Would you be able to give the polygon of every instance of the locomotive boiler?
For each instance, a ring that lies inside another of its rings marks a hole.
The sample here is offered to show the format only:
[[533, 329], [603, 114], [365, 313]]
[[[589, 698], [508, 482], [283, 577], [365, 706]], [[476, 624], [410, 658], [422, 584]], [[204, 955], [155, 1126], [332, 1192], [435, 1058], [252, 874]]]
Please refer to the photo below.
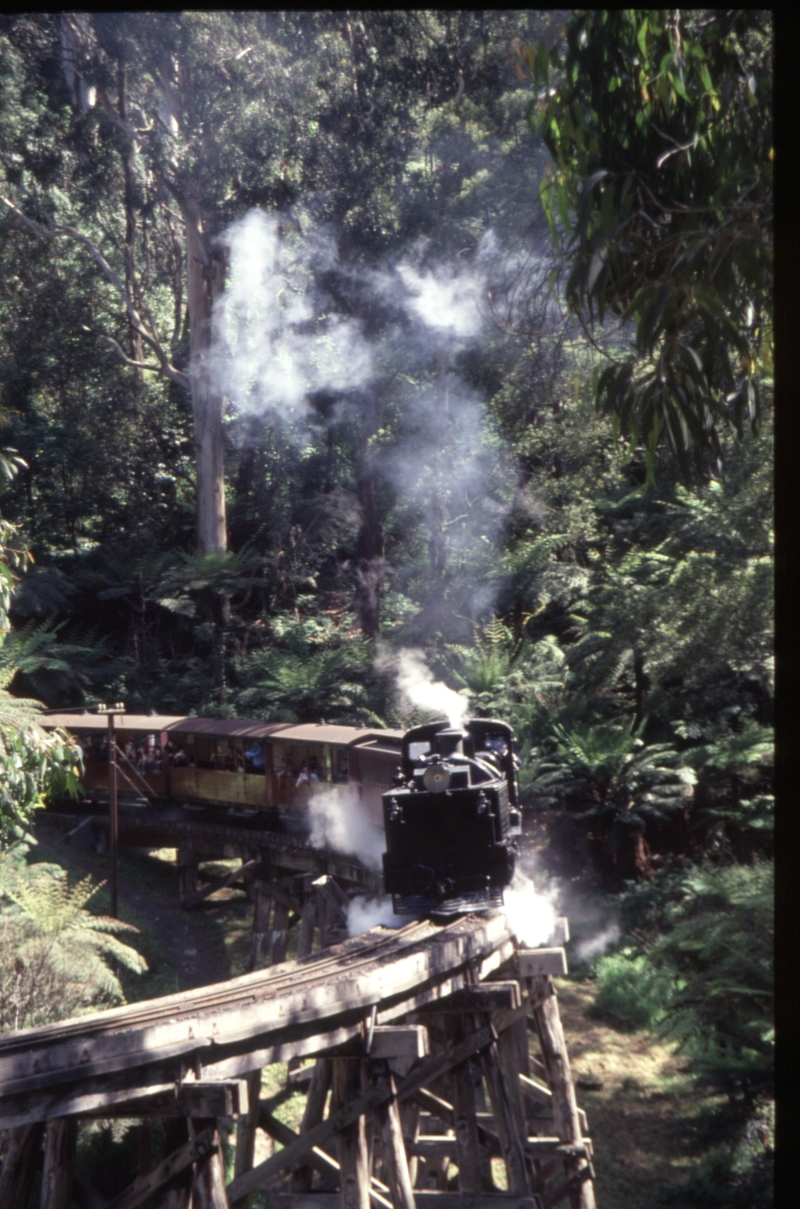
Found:
[[497, 720], [479, 719], [468, 722], [464, 729], [452, 727], [445, 721], [414, 727], [402, 739], [402, 761], [392, 789], [383, 795], [386, 850], [383, 859], [384, 885], [398, 914], [451, 914], [502, 905], [502, 890], [513, 880], [516, 836], [521, 832], [516, 758], [511, 727]]

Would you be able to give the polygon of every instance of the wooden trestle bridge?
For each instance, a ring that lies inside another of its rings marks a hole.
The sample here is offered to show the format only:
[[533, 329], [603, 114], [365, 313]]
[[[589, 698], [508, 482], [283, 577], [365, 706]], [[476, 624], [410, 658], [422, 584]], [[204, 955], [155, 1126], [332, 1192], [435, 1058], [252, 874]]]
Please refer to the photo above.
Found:
[[[420, 920], [398, 929], [381, 927], [310, 953], [316, 928], [345, 894], [325, 875], [300, 906], [300, 951], [308, 954], [214, 985], [0, 1037], [0, 1130], [8, 1130], [0, 1183], [2, 1209], [27, 1209], [41, 1179], [40, 1209], [132, 1209], [140, 1205], [176, 1209], [244, 1209], [259, 1188], [273, 1209], [547, 1209], [563, 1203], [575, 1209], [594, 1209], [592, 1154], [584, 1113], [577, 1107], [552, 976], [565, 970], [564, 948], [520, 949], [504, 914], [462, 917], [446, 924]], [[148, 1118], [162, 1117], [167, 1156], [110, 1201], [74, 1179], [77, 1122], [90, 1117]], [[299, 1061], [315, 1055], [301, 1129], [296, 1135], [274, 1113], [308, 1071]], [[285, 955], [286, 927], [264, 931], [257, 899], [252, 964]], [[289, 1060], [288, 1087], [267, 1101], [260, 1097], [262, 1067]], [[225, 1186], [220, 1122], [236, 1121], [235, 1172]], [[254, 1166], [256, 1130], [264, 1129], [282, 1148]], [[496, 1188], [491, 1160], [503, 1160], [507, 1190]], [[538, 1037], [540, 1057], [530, 1055], [529, 1032]]]

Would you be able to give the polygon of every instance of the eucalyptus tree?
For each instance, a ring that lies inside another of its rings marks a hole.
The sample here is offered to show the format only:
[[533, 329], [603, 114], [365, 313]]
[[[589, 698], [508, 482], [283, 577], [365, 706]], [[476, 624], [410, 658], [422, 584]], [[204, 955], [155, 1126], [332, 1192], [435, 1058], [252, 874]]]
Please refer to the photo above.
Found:
[[[297, 90], [284, 86], [291, 67], [291, 53], [271, 39], [257, 15], [191, 14], [72, 15], [39, 19], [41, 40], [60, 61], [72, 111], [71, 117], [53, 84], [50, 98], [62, 124], [61, 167], [58, 191], [48, 189], [33, 165], [19, 172], [6, 204], [36, 235], [72, 239], [92, 258], [122, 308], [129, 334], [129, 352], [117, 337], [117, 313], [107, 311], [95, 328], [125, 363], [140, 372], [154, 370], [192, 398], [196, 454], [197, 548], [203, 554], [226, 549], [223, 420], [223, 400], [210, 369], [212, 305], [224, 286], [224, 250], [215, 237], [245, 205], [274, 202], [283, 185], [278, 165]], [[24, 41], [24, 19], [9, 28], [9, 40]]]
[[534, 77], [536, 96], [529, 108], [529, 121], [543, 135], [554, 161], [542, 183], [541, 197], [555, 243], [569, 271], [565, 286], [566, 302], [588, 332], [609, 318], [622, 325], [617, 344], [633, 336], [631, 352], [608, 348], [609, 363], [596, 379], [596, 403], [622, 433], [645, 446], [650, 477], [657, 448], [666, 445], [688, 475], [692, 459], [700, 467], [704, 453], [720, 454], [719, 426], [732, 425], [741, 437], [746, 422], [756, 429], [761, 412], [759, 374], [771, 371], [773, 242], [772, 19], [765, 10], [595, 11], [572, 14], [561, 37], [529, 45], [522, 53]]

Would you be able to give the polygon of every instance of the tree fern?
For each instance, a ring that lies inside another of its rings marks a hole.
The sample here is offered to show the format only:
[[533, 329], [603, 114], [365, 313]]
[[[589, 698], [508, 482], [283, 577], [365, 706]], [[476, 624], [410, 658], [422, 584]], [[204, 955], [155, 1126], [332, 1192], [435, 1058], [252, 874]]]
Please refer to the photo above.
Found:
[[0, 984], [0, 1022], [5, 1029], [60, 1018], [95, 1004], [122, 1001], [124, 996], [113, 962], [139, 974], [148, 969], [145, 959], [133, 948], [118, 938], [121, 933], [136, 933], [137, 928], [118, 920], [92, 914], [86, 906], [99, 889], [89, 876], [70, 888], [67, 872], [54, 864], [24, 864], [28, 844], [16, 843], [0, 859], [0, 948], [4, 950]]

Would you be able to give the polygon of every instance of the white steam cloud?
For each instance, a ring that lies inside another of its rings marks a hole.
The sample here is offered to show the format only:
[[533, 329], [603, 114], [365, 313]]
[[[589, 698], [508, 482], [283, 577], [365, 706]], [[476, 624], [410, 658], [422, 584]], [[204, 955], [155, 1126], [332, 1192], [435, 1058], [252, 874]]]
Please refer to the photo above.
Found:
[[427, 326], [437, 331], [448, 332], [464, 339], [477, 335], [483, 323], [478, 304], [482, 291], [480, 281], [465, 275], [459, 276], [442, 269], [438, 274], [419, 272], [407, 264], [400, 264], [397, 271], [410, 297], [407, 302], [407, 310]]
[[391, 899], [369, 899], [362, 897], [356, 897], [351, 902], [348, 912], [348, 936], [354, 937], [379, 925], [396, 928], [403, 926], [410, 922], [408, 917], [399, 916], [394, 913]]
[[[476, 534], [493, 544], [509, 505], [501, 499], [503, 451], [487, 424], [485, 400], [454, 371], [454, 357], [484, 330], [499, 269], [499, 243], [491, 229], [485, 232], [472, 253], [451, 260], [434, 258], [424, 240], [401, 263], [381, 269], [357, 268], [340, 260], [335, 240], [324, 226], [313, 221], [314, 197], [308, 197], [290, 214], [277, 215], [254, 209], [229, 227], [223, 237], [229, 260], [228, 282], [214, 309], [214, 337], [210, 367], [216, 388], [239, 416], [259, 416], [282, 425], [289, 440], [305, 442], [322, 419], [310, 402], [322, 390], [335, 400], [329, 422], [363, 418], [364, 401], [388, 398], [386, 383], [391, 380], [391, 405], [398, 413], [391, 442], [369, 453], [382, 477], [395, 486], [403, 503], [424, 516], [431, 545], [439, 560], [475, 568], [474, 577], [464, 576], [459, 607], [477, 618], [491, 608], [495, 591], [481, 579], [485, 551]], [[418, 700], [414, 671], [407, 676], [409, 701], [449, 715], [450, 707]]]
[[278, 217], [253, 209], [226, 231], [225, 240], [229, 253], [229, 284], [215, 307], [214, 369], [219, 387], [239, 413], [275, 413], [286, 422], [303, 416], [308, 394], [323, 388], [339, 392], [364, 386], [372, 376], [372, 354], [357, 322], [334, 315], [320, 316], [322, 301], [315, 295], [314, 270], [336, 264], [336, 250], [333, 241], [318, 235], [290, 243], [282, 237]]
[[621, 934], [620, 927], [616, 923], [612, 923], [596, 935], [580, 943], [576, 948], [576, 960], [581, 963], [588, 962], [618, 942]]
[[522, 869], [517, 869], [511, 884], [503, 893], [504, 909], [514, 933], [522, 945], [531, 948], [544, 945], [552, 935], [556, 924], [556, 909], [552, 902], [542, 894], [536, 892], [533, 880]]
[[346, 855], [357, 855], [366, 866], [376, 872], [380, 872], [385, 844], [384, 831], [372, 822], [356, 790], [349, 786], [327, 786], [316, 790], [309, 798], [308, 809], [311, 828], [309, 840], [312, 847], [331, 850]]
[[491, 229], [482, 236], [471, 265], [461, 265], [458, 269], [442, 264], [433, 269], [420, 270], [408, 262], [398, 264], [396, 271], [406, 291], [405, 308], [408, 314], [436, 332], [449, 334], [458, 339], [470, 339], [477, 336], [485, 323], [480, 303], [487, 297], [489, 267], [497, 251], [497, 240]]
[[467, 699], [456, 692], [440, 681], [435, 681], [422, 652], [415, 649], [403, 649], [397, 652], [382, 651], [376, 660], [377, 670], [394, 672], [398, 690], [405, 706], [409, 708], [421, 708], [440, 715], [446, 716], [451, 727], [462, 728], [467, 719], [469, 706]]

